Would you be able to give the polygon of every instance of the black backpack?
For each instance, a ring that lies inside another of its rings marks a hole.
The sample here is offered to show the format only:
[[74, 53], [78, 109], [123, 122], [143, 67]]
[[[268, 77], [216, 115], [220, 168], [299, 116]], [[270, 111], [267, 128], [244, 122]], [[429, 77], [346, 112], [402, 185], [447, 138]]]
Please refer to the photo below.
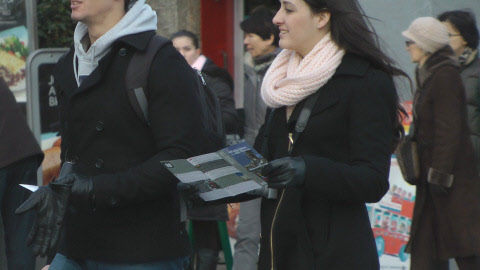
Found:
[[[150, 125], [148, 114], [148, 91], [147, 86], [149, 71], [154, 57], [159, 50], [164, 46], [171, 43], [171, 41], [155, 34], [151, 39], [145, 51], [141, 52], [135, 52], [130, 61], [126, 74], [126, 85], [128, 97], [133, 108], [139, 117], [146, 125]], [[202, 154], [218, 151], [226, 145], [226, 139], [220, 107], [218, 99], [214, 92], [207, 86], [201, 71], [195, 70], [197, 75], [196, 77], [198, 87], [192, 90], [196, 92], [200, 101], [202, 109], [203, 126], [206, 136], [202, 142]]]

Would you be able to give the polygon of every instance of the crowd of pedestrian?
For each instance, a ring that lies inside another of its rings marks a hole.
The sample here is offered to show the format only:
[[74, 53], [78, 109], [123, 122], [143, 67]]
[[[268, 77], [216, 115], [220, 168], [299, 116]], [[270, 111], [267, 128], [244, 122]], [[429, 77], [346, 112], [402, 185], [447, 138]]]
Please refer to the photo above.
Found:
[[[410, 237], [405, 251], [411, 254], [410, 270], [448, 270], [448, 259], [454, 259], [461, 270], [480, 269], [480, 64], [478, 52], [479, 35], [474, 14], [464, 10], [446, 11], [437, 17], [417, 17], [402, 34], [411, 61], [417, 65], [412, 79], [384, 52], [378, 42], [379, 38], [357, 0], [282, 0], [277, 11], [262, 6], [254, 9], [240, 24], [246, 54], [253, 61], [244, 65], [243, 114], [237, 112], [234, 101], [233, 80], [227, 70], [218, 66], [202, 52], [199, 37], [191, 31], [181, 30], [171, 34], [170, 39], [156, 49], [147, 72], [143, 97], [145, 121], [141, 121], [129, 95], [129, 81], [122, 79], [128, 75], [129, 65], [137, 55], [150, 53], [157, 29], [157, 15], [144, 0], [72, 0], [71, 16], [77, 23], [74, 33], [74, 44], [55, 66], [54, 78], [59, 106], [62, 169], [59, 178], [29, 194], [17, 184], [34, 184], [43, 154], [6, 84], [0, 78], [0, 200], [9, 269], [34, 270], [35, 255], [48, 256], [46, 270], [145, 270], [216, 269], [222, 247], [217, 222], [228, 220], [227, 203], [240, 202], [233, 270], [351, 269], [368, 270], [380, 269], [377, 247], [365, 203], [377, 203], [389, 190], [390, 160], [406, 133], [401, 120], [408, 116], [400, 101], [395, 78], [404, 77], [411, 81], [414, 89], [412, 124], [408, 137], [415, 142], [419, 173], [414, 182], [416, 193], [402, 194], [401, 189], [390, 190], [392, 195], [415, 201]], [[199, 205], [196, 185], [177, 186], [179, 180], [160, 164], [166, 160], [184, 159], [205, 153], [204, 105], [196, 92], [200, 83], [196, 70], [201, 71], [205, 83], [217, 97], [226, 134], [240, 135], [270, 162], [261, 171], [269, 188], [277, 190], [276, 197], [245, 194]], [[192, 247], [183, 213], [186, 200], [187, 214], [195, 241]]]

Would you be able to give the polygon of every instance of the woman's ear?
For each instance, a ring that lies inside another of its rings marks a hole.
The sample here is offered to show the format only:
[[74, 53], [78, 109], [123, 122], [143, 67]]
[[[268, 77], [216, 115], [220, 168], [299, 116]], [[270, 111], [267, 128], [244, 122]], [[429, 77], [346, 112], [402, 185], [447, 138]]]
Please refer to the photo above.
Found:
[[331, 13], [327, 11], [322, 11], [315, 16], [317, 21], [317, 27], [318, 29], [322, 29], [326, 26], [329, 25]]

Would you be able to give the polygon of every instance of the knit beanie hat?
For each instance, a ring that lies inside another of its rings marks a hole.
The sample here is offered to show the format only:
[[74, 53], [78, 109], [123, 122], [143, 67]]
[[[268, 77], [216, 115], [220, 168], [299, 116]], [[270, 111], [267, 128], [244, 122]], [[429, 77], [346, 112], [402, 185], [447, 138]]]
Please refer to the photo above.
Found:
[[416, 43], [419, 48], [430, 53], [433, 53], [439, 49], [449, 44], [449, 39], [448, 32], [446, 28], [441, 22], [436, 19], [432, 17], [421, 17], [416, 19], [412, 22], [407, 30], [402, 32], [402, 35]]

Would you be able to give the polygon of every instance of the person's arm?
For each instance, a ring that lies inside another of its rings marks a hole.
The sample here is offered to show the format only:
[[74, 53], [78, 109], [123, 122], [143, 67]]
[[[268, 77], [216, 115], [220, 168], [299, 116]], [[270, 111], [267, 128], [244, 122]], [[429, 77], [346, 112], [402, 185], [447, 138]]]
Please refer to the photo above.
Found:
[[393, 117], [397, 117], [396, 112], [395, 88], [391, 79], [383, 72], [375, 71], [368, 73], [368, 77], [363, 80], [364, 84], [352, 90], [349, 99], [349, 108], [346, 121], [348, 122], [348, 147], [350, 159], [348, 163], [337, 162], [327, 158], [310, 155], [302, 156], [305, 162], [306, 170], [304, 182], [305, 195], [313, 199], [358, 202], [378, 202], [388, 190], [389, 186], [388, 180], [393, 137]]
[[222, 112], [222, 116], [225, 129], [227, 134], [232, 134], [237, 132], [238, 126], [238, 118], [233, 97], [233, 91], [230, 87], [226, 81], [219, 77], [207, 77], [207, 85], [211, 88], [218, 98], [220, 107]]
[[466, 112], [464, 90], [460, 76], [454, 67], [440, 69], [431, 79], [432, 98], [433, 114], [434, 121], [432, 133], [434, 134], [432, 148], [432, 161], [431, 166], [428, 170], [428, 182], [446, 187], [450, 187], [453, 183], [454, 177], [452, 173], [461, 142], [459, 140], [462, 129], [462, 124], [466, 121], [461, 117], [467, 117]]

